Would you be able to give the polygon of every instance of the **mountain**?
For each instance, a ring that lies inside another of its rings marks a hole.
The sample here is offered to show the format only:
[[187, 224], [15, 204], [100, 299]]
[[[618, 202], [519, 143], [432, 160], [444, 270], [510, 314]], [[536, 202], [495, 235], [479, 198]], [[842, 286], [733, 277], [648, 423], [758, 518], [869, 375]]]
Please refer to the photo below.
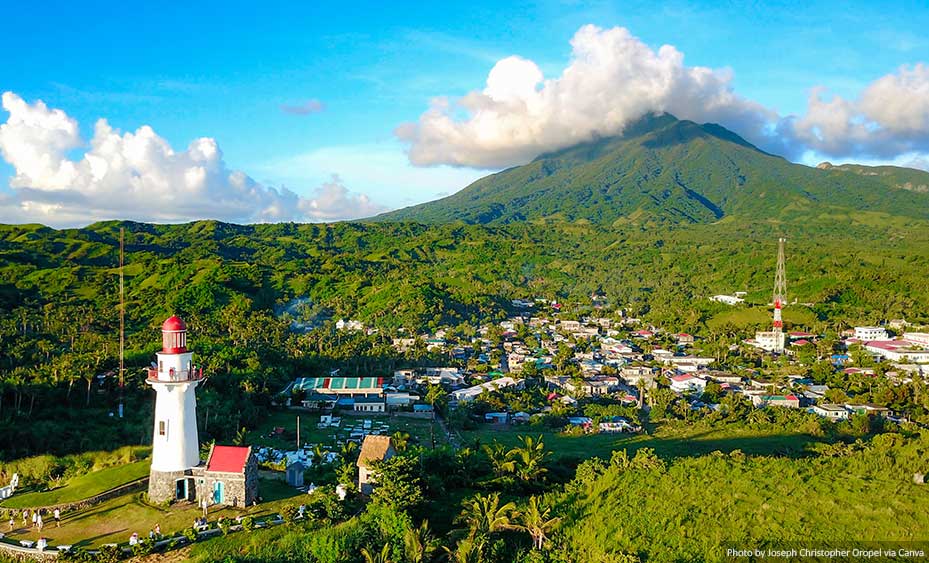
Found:
[[626, 223], [711, 223], [731, 217], [793, 221], [809, 218], [847, 217], [851, 213], [874, 212], [913, 219], [929, 219], [929, 173], [904, 168], [851, 166], [815, 168], [790, 162], [781, 157], [764, 152], [736, 134], [716, 124], [699, 124], [666, 114], [648, 116], [626, 128], [622, 135], [598, 139], [542, 155], [529, 163], [482, 178], [451, 196], [377, 216], [374, 221], [411, 221], [437, 223], [460, 221], [475, 224], [496, 224], [524, 221], [550, 220], [614, 225]]

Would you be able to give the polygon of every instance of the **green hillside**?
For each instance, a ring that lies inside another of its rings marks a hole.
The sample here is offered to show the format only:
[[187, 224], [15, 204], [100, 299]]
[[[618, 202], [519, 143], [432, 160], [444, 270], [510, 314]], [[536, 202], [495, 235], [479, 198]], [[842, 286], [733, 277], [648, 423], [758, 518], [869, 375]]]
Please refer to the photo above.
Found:
[[856, 166], [854, 175], [845, 167], [822, 169], [800, 165], [761, 151], [731, 131], [714, 124], [701, 125], [665, 114], [646, 118], [628, 127], [622, 136], [604, 138], [539, 156], [533, 162], [482, 178], [461, 191], [442, 199], [392, 212], [374, 218], [379, 221], [411, 220], [427, 223], [461, 221], [480, 224], [497, 224], [528, 220], [587, 221], [603, 225], [712, 223], [728, 217], [744, 223], [768, 218], [790, 222], [867, 211], [909, 218], [927, 219], [929, 173], [901, 168]]

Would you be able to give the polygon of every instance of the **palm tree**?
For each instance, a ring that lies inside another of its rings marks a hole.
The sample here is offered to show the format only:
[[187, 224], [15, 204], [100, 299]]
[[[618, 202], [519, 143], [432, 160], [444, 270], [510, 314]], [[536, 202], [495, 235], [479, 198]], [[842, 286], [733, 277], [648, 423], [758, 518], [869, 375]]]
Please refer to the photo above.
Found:
[[447, 552], [450, 563], [480, 563], [482, 560], [482, 554], [484, 542], [475, 540], [469, 538], [465, 538], [460, 541], [454, 551], [446, 547], [442, 547]]
[[410, 434], [402, 431], [396, 431], [391, 436], [391, 440], [394, 447], [397, 452], [402, 452], [406, 450], [410, 438]]
[[537, 439], [534, 439], [530, 436], [521, 436], [520, 439], [522, 446], [511, 449], [508, 454], [514, 465], [514, 471], [520, 479], [526, 482], [532, 481], [537, 479], [547, 471], [542, 465], [549, 453], [545, 451], [541, 436]]
[[366, 563], [392, 563], [390, 556], [390, 544], [385, 543], [379, 553], [372, 553], [365, 548], [360, 549]]
[[507, 473], [513, 472], [515, 465], [510, 459], [509, 451], [501, 444], [495, 441], [492, 446], [484, 444], [483, 449], [492, 464], [494, 472], [497, 476], [501, 476]]
[[499, 493], [484, 495], [479, 494], [465, 503], [464, 508], [458, 519], [469, 526], [469, 538], [483, 538], [497, 532], [512, 528], [511, 516], [516, 507], [512, 501], [501, 506]]
[[439, 544], [438, 540], [431, 532], [428, 527], [428, 521], [424, 520], [418, 528], [410, 528], [404, 534], [404, 541], [406, 560], [409, 563], [423, 563], [430, 561]]
[[533, 541], [533, 545], [535, 549], [542, 549], [549, 533], [560, 523], [560, 517], [551, 517], [551, 508], [544, 503], [538, 496], [532, 496], [529, 500], [528, 506], [526, 511], [518, 515], [518, 528], [527, 532], [531, 537]]
[[318, 465], [322, 465], [325, 461], [326, 453], [322, 446], [318, 444], [312, 450], [314, 458], [314, 462]]
[[358, 447], [358, 443], [350, 441], [346, 441], [341, 447], [340, 454], [343, 461], [348, 462], [353, 459], [356, 454]]

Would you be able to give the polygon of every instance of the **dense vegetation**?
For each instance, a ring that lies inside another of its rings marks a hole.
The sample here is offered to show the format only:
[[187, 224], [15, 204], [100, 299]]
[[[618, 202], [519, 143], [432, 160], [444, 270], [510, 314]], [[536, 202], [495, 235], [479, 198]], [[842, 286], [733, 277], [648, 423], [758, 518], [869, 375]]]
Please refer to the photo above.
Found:
[[[929, 517], [923, 508], [929, 497], [927, 487], [913, 483], [913, 473], [924, 471], [929, 444], [924, 436], [894, 427], [893, 432], [857, 434], [854, 424], [835, 425], [806, 414], [783, 410], [768, 415], [773, 420], [753, 422], [757, 431], [815, 432], [820, 440], [789, 454], [748, 455], [740, 449], [722, 448], [708, 455], [656, 455], [652, 448], [622, 449], [577, 464], [577, 458], [553, 455], [539, 439], [524, 434], [511, 448], [492, 441], [455, 450], [408, 448], [378, 469], [383, 483], [360, 516], [351, 518], [332, 501], [311, 497], [308, 504], [309, 522], [195, 546], [190, 558], [201, 561], [302, 561], [336, 563], [438, 561], [483, 562], [554, 562], [725, 561], [725, 548], [769, 548], [795, 546], [865, 546], [867, 542], [914, 542], [926, 539]], [[705, 420], [685, 424], [698, 428]]]
[[[446, 324], [467, 336], [480, 324], [504, 318], [511, 298], [540, 296], [565, 302], [564, 317], [571, 318], [590, 310], [590, 294], [601, 293], [609, 304], [672, 330], [732, 338], [766, 324], [775, 236], [789, 231], [788, 272], [790, 297], [808, 305], [793, 305], [787, 309], [787, 321], [819, 332], [898, 317], [922, 323], [929, 319], [929, 294], [924, 290], [929, 249], [929, 232], [919, 223], [897, 222], [864, 213], [842, 219], [832, 217], [789, 227], [777, 222], [746, 225], [733, 221], [680, 229], [604, 228], [592, 225], [426, 226], [411, 224], [264, 225], [240, 226], [209, 222], [169, 226], [127, 224], [127, 327], [126, 418], [112, 425], [118, 394], [118, 243], [119, 223], [99, 223], [83, 229], [57, 230], [36, 226], [0, 226], [0, 450], [6, 459], [47, 452], [60, 454], [146, 442], [150, 433], [151, 394], [142, 382], [142, 372], [159, 346], [158, 326], [165, 317], [176, 312], [188, 321], [197, 358], [211, 378], [200, 393], [200, 427], [204, 437], [231, 440], [240, 427], [253, 427], [266, 411], [271, 398], [290, 378], [338, 367], [349, 373], [387, 373], [397, 365], [429, 360], [423, 348], [401, 355], [391, 347], [391, 337], [429, 331]], [[759, 308], [730, 307], [708, 301], [709, 295], [744, 289]], [[338, 332], [331, 319], [354, 317], [381, 329], [375, 334]]]

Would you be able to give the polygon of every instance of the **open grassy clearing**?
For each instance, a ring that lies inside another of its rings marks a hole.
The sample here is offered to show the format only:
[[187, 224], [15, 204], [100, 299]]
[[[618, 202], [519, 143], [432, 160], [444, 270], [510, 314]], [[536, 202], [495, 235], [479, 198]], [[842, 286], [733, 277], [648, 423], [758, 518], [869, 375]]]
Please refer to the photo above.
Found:
[[[371, 420], [373, 425], [385, 422], [389, 428], [388, 433], [403, 432], [410, 434], [412, 442], [427, 446], [432, 444], [433, 430], [437, 445], [444, 444], [448, 441], [438, 424], [433, 424], [432, 420], [386, 416], [356, 415], [352, 413], [337, 414], [343, 419], [339, 428], [316, 428], [321, 414], [302, 411], [289, 411], [281, 410], [273, 412], [255, 429], [247, 434], [247, 443], [259, 446], [268, 446], [284, 450], [294, 450], [297, 446], [296, 437], [297, 417], [300, 416], [300, 442], [305, 443], [337, 447], [350, 436], [350, 426], [361, 426], [364, 420]], [[275, 427], [284, 428], [284, 433], [280, 435], [271, 435]]]
[[[141, 502], [141, 493], [132, 493], [112, 499], [83, 511], [63, 514], [61, 528], [57, 528], [49, 515], [42, 534], [48, 539], [50, 545], [68, 544], [81, 547], [91, 547], [109, 543], [126, 543], [133, 531], [146, 538], [156, 524], [160, 525], [163, 534], [173, 533], [189, 527], [201, 513], [194, 503], [179, 503], [163, 509]], [[264, 502], [245, 509], [225, 508], [209, 510], [209, 520], [214, 521], [220, 517], [234, 518], [246, 514], [258, 517], [267, 516], [278, 512], [283, 505], [293, 503], [300, 492], [279, 481], [261, 479], [259, 489]], [[40, 535], [36, 528], [21, 528], [22, 521], [17, 518], [15, 529], [10, 533], [7, 523], [2, 523], [2, 529], [7, 539], [17, 542], [24, 539], [37, 540]]]
[[48, 491], [27, 492], [15, 495], [0, 504], [1, 508], [17, 508], [40, 507], [83, 500], [120, 486], [148, 475], [150, 464], [150, 460], [143, 460], [129, 464], [107, 468], [76, 477], [64, 486]]

